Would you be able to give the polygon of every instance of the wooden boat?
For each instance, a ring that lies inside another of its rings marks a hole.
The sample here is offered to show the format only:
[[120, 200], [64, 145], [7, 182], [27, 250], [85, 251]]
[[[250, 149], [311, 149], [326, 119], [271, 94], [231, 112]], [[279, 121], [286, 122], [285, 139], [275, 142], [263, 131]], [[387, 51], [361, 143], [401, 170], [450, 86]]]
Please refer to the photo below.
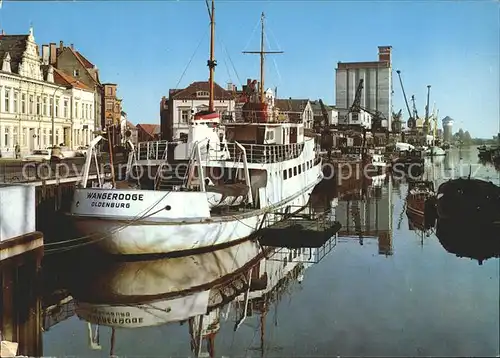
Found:
[[436, 218], [435, 201], [436, 194], [434, 189], [434, 185], [432, 181], [424, 180], [419, 180], [417, 181], [410, 181], [408, 194], [406, 200], [406, 213], [409, 219], [415, 227], [423, 230], [427, 230], [435, 225]]
[[500, 187], [490, 182], [478, 179], [462, 178], [457, 178], [444, 183], [439, 186], [437, 196], [437, 213], [440, 220], [445, 221], [453, 221], [456, 225], [465, 224], [468, 226], [478, 224], [487, 224], [500, 225]]

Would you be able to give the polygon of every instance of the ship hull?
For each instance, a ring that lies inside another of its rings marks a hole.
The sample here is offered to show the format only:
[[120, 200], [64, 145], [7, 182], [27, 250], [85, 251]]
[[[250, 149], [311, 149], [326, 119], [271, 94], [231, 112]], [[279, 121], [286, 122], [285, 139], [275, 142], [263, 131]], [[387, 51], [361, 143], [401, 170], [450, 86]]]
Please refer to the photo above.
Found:
[[261, 228], [266, 227], [265, 214], [268, 218], [274, 212], [283, 212], [288, 206], [302, 206], [306, 205], [314, 188], [322, 179], [322, 174], [316, 179], [297, 193], [278, 203], [261, 209], [239, 212], [229, 215], [224, 215], [202, 218], [197, 218], [182, 220], [167, 220], [157, 219], [153, 216], [144, 220], [135, 220], [125, 219], [118, 216], [96, 217], [77, 216], [73, 217], [75, 227], [79, 235], [88, 237], [102, 250], [109, 254], [120, 255], [188, 254], [188, 253], [204, 251], [235, 244], [249, 237]]
[[437, 203], [437, 212], [440, 220], [445, 221], [445, 220], [454, 221], [457, 226], [464, 223], [485, 224], [489, 224], [500, 225], [500, 188], [492, 183], [476, 179], [464, 179], [460, 178], [441, 184], [438, 190]]

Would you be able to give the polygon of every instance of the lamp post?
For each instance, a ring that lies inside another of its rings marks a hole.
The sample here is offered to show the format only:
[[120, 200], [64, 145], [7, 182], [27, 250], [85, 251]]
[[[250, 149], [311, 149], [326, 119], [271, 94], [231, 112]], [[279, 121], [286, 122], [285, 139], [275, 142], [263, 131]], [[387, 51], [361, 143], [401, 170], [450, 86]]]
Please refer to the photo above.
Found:
[[[56, 94], [59, 89], [62, 89], [66, 87], [62, 86], [57, 86], [52, 96], [52, 101], [51, 120], [52, 134], [51, 138], [52, 146], [53, 148], [55, 145], [55, 118], [56, 98]], [[49, 105], [50, 107], [50, 102]]]

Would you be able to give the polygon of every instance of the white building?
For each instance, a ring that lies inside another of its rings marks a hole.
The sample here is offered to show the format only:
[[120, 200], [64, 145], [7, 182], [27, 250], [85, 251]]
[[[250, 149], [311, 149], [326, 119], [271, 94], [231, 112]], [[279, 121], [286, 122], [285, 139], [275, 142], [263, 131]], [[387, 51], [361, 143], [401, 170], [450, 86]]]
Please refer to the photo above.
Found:
[[73, 148], [89, 144], [94, 132], [94, 91], [74, 78], [61, 72], [48, 65], [43, 65], [34, 38], [32, 28], [28, 35], [1, 35], [0, 42], [0, 152], [3, 157], [13, 157], [16, 145], [20, 145], [21, 155], [27, 154], [35, 149], [42, 149], [55, 144], [63, 144]]
[[[169, 91], [168, 105], [167, 109], [168, 113], [162, 121], [166, 121], [166, 126], [169, 129], [162, 129], [162, 131], [171, 131], [173, 138], [180, 138], [181, 134], [187, 136], [188, 132], [188, 124], [194, 114], [200, 111], [208, 110], [209, 98], [209, 82], [193, 82], [187, 88], [181, 89], [174, 89]], [[231, 92], [224, 89], [217, 84], [214, 84], [214, 109], [222, 114], [226, 113], [234, 113], [235, 109], [235, 105], [234, 96]], [[165, 125], [162, 122], [162, 127]]]
[[336, 106], [339, 111], [339, 124], [348, 124], [346, 116], [348, 110], [352, 105], [355, 98], [356, 90], [360, 79], [364, 79], [363, 89], [361, 95], [361, 106], [372, 112], [378, 111], [381, 112], [387, 121], [381, 125], [390, 129], [392, 120], [392, 81], [391, 46], [379, 46], [378, 61], [364, 62], [339, 62], [336, 71], [335, 89], [336, 97]]

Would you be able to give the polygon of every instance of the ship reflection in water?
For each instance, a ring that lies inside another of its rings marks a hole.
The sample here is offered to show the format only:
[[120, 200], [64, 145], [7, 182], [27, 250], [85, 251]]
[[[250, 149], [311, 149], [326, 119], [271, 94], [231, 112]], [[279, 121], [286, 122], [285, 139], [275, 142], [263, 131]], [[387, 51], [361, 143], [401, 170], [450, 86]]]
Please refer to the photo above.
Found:
[[3, 340], [18, 342], [18, 355], [37, 356], [169, 356], [184, 357], [259, 356], [263, 357], [320, 356], [494, 356], [499, 354], [498, 267], [498, 238], [476, 228], [472, 233], [459, 232], [450, 227], [424, 228], [418, 218], [406, 215], [407, 182], [386, 177], [369, 180], [347, 181], [339, 187], [325, 181], [315, 189], [306, 212], [311, 215], [321, 213], [324, 220], [340, 222], [338, 233], [330, 237], [305, 236], [299, 245], [272, 232], [273, 240], [252, 240], [224, 249], [191, 256], [138, 261], [116, 260], [96, 253], [91, 247], [59, 254], [36, 255], [9, 261], [0, 267], [3, 293], [0, 303], [0, 327]]
[[[180, 324], [183, 328], [186, 343], [195, 356], [214, 356], [216, 348], [215, 340], [223, 325], [227, 324], [236, 333], [250, 316], [259, 316], [260, 342], [258, 348], [263, 355], [265, 346], [264, 321], [270, 307], [280, 300], [287, 288], [301, 282], [304, 278], [304, 272], [311, 264], [319, 262], [334, 246], [335, 236], [318, 248], [307, 248], [291, 249], [276, 247], [263, 247], [256, 241], [249, 241], [222, 250], [191, 256], [132, 262], [108, 261], [103, 264], [82, 264], [75, 272], [66, 272], [67, 288], [75, 302], [74, 309], [77, 316], [87, 323], [90, 349], [98, 350], [109, 347], [110, 355], [123, 354], [118, 343], [123, 328], [135, 329], [170, 324]], [[103, 329], [110, 329], [109, 343], [102, 340]]]

